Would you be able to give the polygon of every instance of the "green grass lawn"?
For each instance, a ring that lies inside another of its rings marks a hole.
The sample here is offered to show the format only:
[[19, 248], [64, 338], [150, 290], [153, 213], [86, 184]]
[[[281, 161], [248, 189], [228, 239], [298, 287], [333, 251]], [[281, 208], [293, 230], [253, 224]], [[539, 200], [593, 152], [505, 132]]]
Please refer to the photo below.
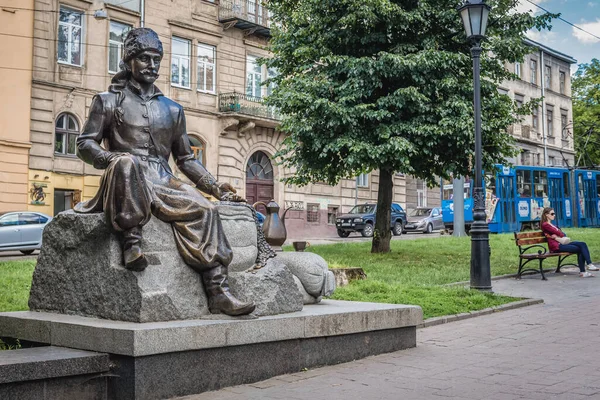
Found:
[[17, 311], [28, 310], [28, 304], [29, 292], [31, 284], [32, 276], [36, 261], [34, 258], [20, 261], [8, 261], [0, 262], [0, 311]]
[[[312, 246], [309, 250], [322, 256], [328, 261], [330, 268], [362, 267], [369, 279], [362, 281], [354, 281], [349, 286], [338, 288], [334, 295], [334, 299], [420, 305], [423, 309], [425, 318], [478, 310], [514, 301], [517, 299], [455, 287], [443, 286], [455, 282], [468, 281], [470, 272], [470, 237], [460, 238], [445, 236], [436, 239], [397, 240], [391, 242], [392, 252], [387, 254], [370, 254], [371, 243], [367, 242]], [[28, 310], [27, 303], [35, 259], [0, 262], [0, 311]], [[492, 275], [515, 274], [518, 267], [518, 251], [511, 234], [490, 235]], [[592, 255], [592, 260], [600, 260], [600, 229], [565, 229], [566, 233], [573, 239], [588, 242]], [[549, 260], [544, 264], [548, 267], [555, 266], [554, 260]], [[291, 246], [287, 246], [285, 251], [292, 251]]]
[[[395, 240], [391, 244], [392, 253], [386, 254], [370, 254], [371, 243], [367, 242], [312, 246], [309, 250], [322, 256], [328, 261], [330, 268], [361, 267], [368, 276], [368, 280], [352, 282], [349, 286], [338, 288], [334, 295], [334, 299], [380, 302], [403, 304], [416, 304], [422, 306], [425, 318], [478, 310], [511, 302], [518, 299], [479, 292], [457, 287], [441, 286], [453, 282], [469, 281], [471, 241], [469, 237], [457, 238], [450, 236], [443, 236], [438, 239]], [[517, 273], [518, 266], [518, 251], [512, 234], [490, 235], [490, 245], [492, 250], [490, 263], [493, 276]], [[564, 229], [573, 240], [587, 241], [592, 255], [592, 260], [600, 259], [600, 229]], [[547, 260], [544, 265], [550, 268], [556, 265], [554, 260]]]

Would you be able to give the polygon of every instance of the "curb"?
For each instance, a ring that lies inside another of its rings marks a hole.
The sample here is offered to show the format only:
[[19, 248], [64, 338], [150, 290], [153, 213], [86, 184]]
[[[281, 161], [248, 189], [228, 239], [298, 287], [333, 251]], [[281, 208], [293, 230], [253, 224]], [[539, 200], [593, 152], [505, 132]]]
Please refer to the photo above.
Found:
[[467, 319], [495, 313], [524, 307], [544, 303], [544, 299], [527, 299], [518, 301], [476, 311], [452, 315], [430, 318], [417, 325], [417, 328], [424, 328]]
[[[504, 275], [500, 275], [491, 277], [491, 281], [513, 278], [517, 278], [517, 274], [506, 274]], [[455, 282], [442, 285], [440, 286], [446, 286], [450, 287], [457, 286], [465, 286], [470, 285], [470, 281], [464, 281], [460, 282]], [[522, 272], [522, 276], [526, 276], [539, 274], [539, 272], [528, 271], [523, 273]], [[555, 271], [555, 268], [552, 268], [548, 269], [544, 269], [544, 273], [551, 273]]]

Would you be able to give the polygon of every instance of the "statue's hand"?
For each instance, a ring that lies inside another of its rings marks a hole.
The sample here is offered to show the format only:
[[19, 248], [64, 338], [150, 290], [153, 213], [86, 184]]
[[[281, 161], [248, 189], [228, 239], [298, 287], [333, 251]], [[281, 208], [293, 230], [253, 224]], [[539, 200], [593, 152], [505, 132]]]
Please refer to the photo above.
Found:
[[229, 183], [225, 182], [226, 183], [216, 183], [216, 196], [219, 200], [223, 201], [240, 202], [246, 202], [246, 199], [236, 194], [236, 190]]

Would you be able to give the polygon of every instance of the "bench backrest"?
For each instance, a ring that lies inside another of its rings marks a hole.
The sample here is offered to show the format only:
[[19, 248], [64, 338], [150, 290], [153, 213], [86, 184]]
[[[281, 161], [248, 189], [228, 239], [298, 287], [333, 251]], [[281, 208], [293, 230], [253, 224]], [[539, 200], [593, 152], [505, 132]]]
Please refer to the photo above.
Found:
[[548, 243], [547, 239], [545, 235], [542, 231], [536, 231], [532, 232], [516, 232], [514, 233], [516, 245], [520, 247], [523, 246], [527, 246], [537, 244]]

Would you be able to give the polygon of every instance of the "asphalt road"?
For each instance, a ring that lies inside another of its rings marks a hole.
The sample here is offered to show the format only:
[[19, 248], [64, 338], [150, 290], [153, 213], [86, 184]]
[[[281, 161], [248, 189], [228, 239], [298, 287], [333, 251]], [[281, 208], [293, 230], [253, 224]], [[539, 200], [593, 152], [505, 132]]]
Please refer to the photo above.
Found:
[[17, 251], [12, 251], [0, 252], [0, 262], [4, 261], [17, 260], [27, 259], [31, 258], [35, 258], [39, 255], [39, 251], [36, 250], [33, 254], [29, 255], [23, 255], [21, 252]]

